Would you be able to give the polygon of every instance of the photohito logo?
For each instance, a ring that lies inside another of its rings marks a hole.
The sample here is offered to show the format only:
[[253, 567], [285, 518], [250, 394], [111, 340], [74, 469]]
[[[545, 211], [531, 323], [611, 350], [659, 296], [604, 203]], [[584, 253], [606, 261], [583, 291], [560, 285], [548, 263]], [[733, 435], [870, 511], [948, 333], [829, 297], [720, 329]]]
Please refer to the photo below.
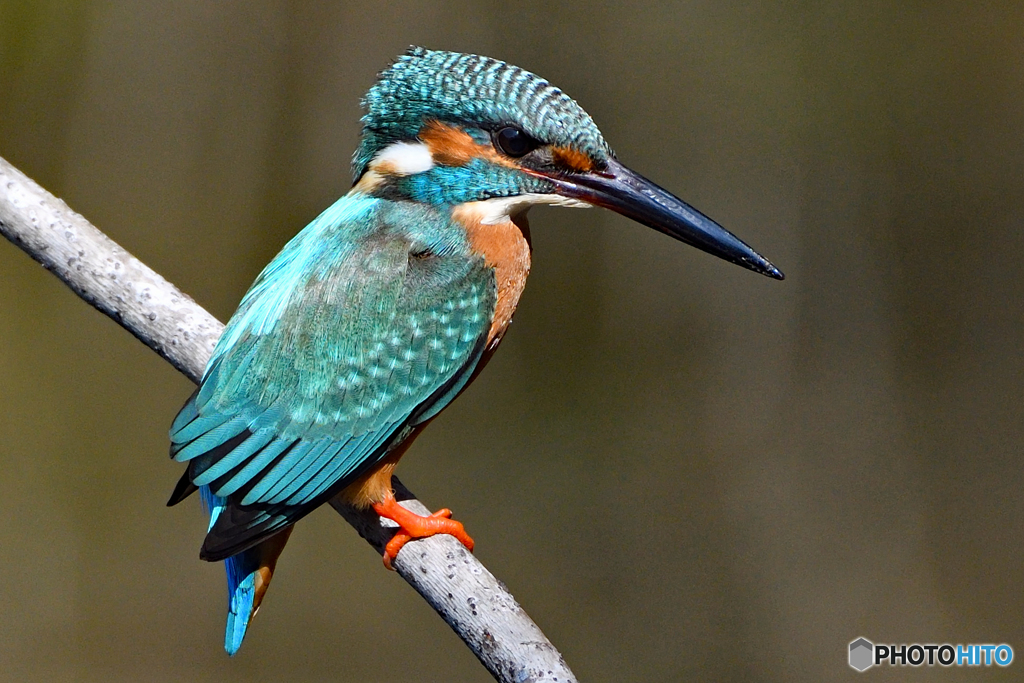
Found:
[[1006, 644], [955, 644], [875, 644], [865, 638], [861, 637], [849, 643], [849, 666], [862, 672], [873, 666], [886, 663], [890, 666], [983, 666], [995, 665], [1005, 667], [1012, 663], [1014, 654], [1012, 648]]

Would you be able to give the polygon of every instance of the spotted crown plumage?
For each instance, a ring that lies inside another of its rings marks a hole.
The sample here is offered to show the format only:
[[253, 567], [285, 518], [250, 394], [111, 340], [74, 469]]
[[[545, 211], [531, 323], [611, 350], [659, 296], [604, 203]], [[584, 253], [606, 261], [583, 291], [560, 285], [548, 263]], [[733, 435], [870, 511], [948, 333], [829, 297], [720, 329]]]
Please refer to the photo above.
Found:
[[363, 140], [353, 159], [353, 175], [358, 179], [375, 153], [394, 142], [414, 137], [425, 121], [435, 119], [451, 122], [494, 126], [513, 124], [543, 143], [575, 149], [599, 161], [614, 156], [590, 115], [570, 97], [547, 81], [525, 70], [499, 60], [477, 55], [430, 50], [414, 46], [381, 74], [364, 99]]

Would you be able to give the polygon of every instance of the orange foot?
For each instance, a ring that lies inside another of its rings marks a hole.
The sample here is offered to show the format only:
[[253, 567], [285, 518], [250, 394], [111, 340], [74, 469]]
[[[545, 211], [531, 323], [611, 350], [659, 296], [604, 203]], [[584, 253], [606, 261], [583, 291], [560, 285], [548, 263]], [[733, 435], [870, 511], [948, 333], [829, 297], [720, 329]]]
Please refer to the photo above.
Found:
[[395, 521], [399, 526], [399, 530], [384, 548], [383, 563], [387, 569], [393, 570], [392, 561], [407, 542], [416, 538], [423, 538], [439, 534], [448, 534], [453, 536], [469, 550], [473, 550], [474, 542], [465, 531], [461, 523], [450, 519], [452, 512], [448, 509], [442, 509], [427, 517], [416, 514], [398, 504], [390, 491], [384, 500], [371, 506], [379, 516]]

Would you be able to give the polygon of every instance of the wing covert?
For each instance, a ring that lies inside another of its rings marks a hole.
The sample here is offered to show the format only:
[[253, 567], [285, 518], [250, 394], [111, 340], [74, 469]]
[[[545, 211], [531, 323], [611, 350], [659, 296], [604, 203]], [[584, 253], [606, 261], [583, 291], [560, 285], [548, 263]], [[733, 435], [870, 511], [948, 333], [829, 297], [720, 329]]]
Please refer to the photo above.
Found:
[[481, 357], [495, 304], [494, 274], [480, 259], [451, 248], [425, 250], [413, 241], [382, 228], [342, 241], [311, 231], [315, 223], [298, 235], [264, 271], [229, 322], [197, 393], [185, 405], [171, 427], [172, 458], [189, 464], [189, 479], [237, 506], [265, 509], [262, 525], [286, 508], [308, 506], [358, 476], [385, 454], [388, 443], [399, 431], [437, 414], [468, 380]]

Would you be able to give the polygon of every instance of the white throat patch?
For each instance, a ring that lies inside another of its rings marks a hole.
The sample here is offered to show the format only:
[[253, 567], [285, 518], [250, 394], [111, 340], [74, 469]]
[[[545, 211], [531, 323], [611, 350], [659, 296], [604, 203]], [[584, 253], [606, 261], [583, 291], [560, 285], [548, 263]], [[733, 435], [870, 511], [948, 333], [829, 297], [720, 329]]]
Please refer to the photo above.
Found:
[[593, 205], [583, 201], [555, 194], [527, 193], [521, 195], [488, 199], [469, 203], [477, 214], [482, 225], [494, 225], [508, 222], [513, 217], [523, 213], [533, 206], [542, 204], [574, 208], [589, 208]]

